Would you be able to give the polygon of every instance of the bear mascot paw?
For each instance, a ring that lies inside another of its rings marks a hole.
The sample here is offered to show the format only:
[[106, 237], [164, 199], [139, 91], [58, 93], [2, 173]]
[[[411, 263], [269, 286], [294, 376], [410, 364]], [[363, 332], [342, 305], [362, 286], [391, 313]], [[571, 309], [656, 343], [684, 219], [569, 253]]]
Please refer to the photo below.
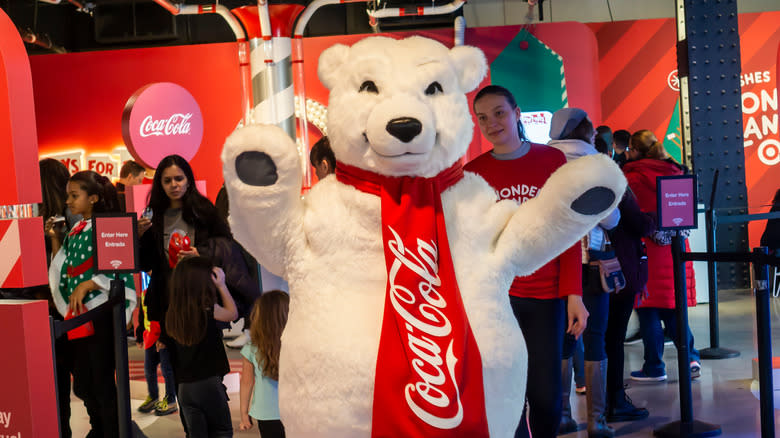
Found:
[[279, 408], [288, 437], [388, 437], [513, 437], [524, 406], [527, 352], [506, 292], [515, 276], [530, 274], [571, 246], [617, 206], [626, 186], [621, 171], [605, 156], [588, 156], [563, 166], [552, 175], [537, 197], [519, 206], [508, 200], [498, 202], [494, 190], [479, 176], [462, 170], [460, 162], [470, 143], [474, 126], [465, 93], [474, 90], [486, 75], [487, 63], [480, 49], [464, 46], [449, 49], [433, 40], [415, 36], [401, 40], [371, 36], [351, 46], [335, 45], [322, 52], [317, 73], [329, 91], [328, 138], [338, 160], [337, 175], [326, 177], [301, 197], [301, 160], [295, 144], [279, 127], [258, 125], [240, 127], [228, 137], [222, 155], [225, 182], [231, 204], [230, 224], [235, 236], [264, 267], [289, 282], [291, 302], [280, 355]]

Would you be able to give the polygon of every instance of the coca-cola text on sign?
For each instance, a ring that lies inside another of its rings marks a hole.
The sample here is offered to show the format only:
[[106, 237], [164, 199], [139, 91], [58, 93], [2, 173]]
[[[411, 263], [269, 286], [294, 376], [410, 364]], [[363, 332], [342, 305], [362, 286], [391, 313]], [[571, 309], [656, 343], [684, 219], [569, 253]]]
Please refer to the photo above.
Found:
[[122, 122], [122, 131], [124, 140], [132, 156], [147, 167], [155, 168], [161, 159], [168, 155], [177, 154], [189, 161], [198, 152], [203, 136], [203, 118], [195, 98], [184, 88], [174, 83], [164, 82], [146, 85], [134, 93], [128, 100], [123, 113]]

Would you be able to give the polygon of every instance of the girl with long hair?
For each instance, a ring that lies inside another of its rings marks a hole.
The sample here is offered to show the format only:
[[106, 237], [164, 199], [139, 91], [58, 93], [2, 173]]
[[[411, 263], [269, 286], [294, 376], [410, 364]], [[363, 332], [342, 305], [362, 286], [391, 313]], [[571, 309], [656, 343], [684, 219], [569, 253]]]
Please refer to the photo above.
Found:
[[217, 326], [217, 321], [228, 322], [238, 317], [236, 305], [225, 284], [225, 273], [207, 258], [195, 256], [182, 259], [174, 269], [170, 284], [170, 302], [165, 321], [169, 336], [174, 341], [167, 346], [173, 349], [173, 366], [178, 385], [178, 394], [182, 418], [189, 438], [232, 438], [232, 426], [226, 389], [222, 378], [231, 370], [222, 341], [222, 332]]
[[285, 432], [279, 416], [278, 399], [279, 354], [281, 346], [281, 335], [287, 321], [289, 305], [289, 296], [279, 289], [266, 292], [255, 301], [250, 318], [250, 341], [241, 350], [243, 364], [240, 389], [241, 430], [249, 430], [252, 426], [252, 418], [256, 419], [261, 438], [285, 438]]
[[[95, 272], [94, 249], [92, 218], [95, 213], [117, 212], [116, 190], [107, 178], [92, 171], [82, 171], [74, 174], [67, 183], [67, 206], [74, 215], [81, 215], [83, 219], [76, 223], [61, 242], [49, 222], [46, 232], [52, 239], [52, 248], [55, 255], [49, 269], [49, 281], [56, 308], [66, 319], [72, 315], [77, 315], [105, 303], [108, 299], [111, 278]], [[73, 389], [75, 394], [82, 399], [89, 415], [91, 428], [90, 437], [115, 437], [119, 435], [118, 429], [116, 384], [114, 379], [115, 367], [113, 355], [106, 352], [113, 351], [113, 329], [110, 313], [103, 313], [90, 322], [92, 329], [75, 329], [68, 333], [73, 355]], [[137, 301], [131, 274], [121, 274], [125, 287], [126, 316], [129, 318]]]

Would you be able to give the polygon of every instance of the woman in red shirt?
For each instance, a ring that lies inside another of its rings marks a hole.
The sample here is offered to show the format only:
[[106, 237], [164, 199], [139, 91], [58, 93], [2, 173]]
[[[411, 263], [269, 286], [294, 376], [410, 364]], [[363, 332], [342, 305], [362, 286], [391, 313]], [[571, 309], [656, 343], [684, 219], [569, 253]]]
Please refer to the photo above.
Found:
[[[577, 244], [529, 276], [515, 278], [509, 291], [511, 305], [524, 337], [528, 352], [528, 368], [526, 397], [529, 407], [528, 414], [524, 413], [515, 437], [529, 437], [529, 430], [534, 437], [551, 437], [557, 435], [561, 414], [561, 366], [564, 331], [578, 338], [584, 331], [588, 315], [582, 302], [580, 248]], [[534, 197], [550, 175], [567, 161], [560, 151], [544, 145], [532, 143], [525, 138], [520, 120], [520, 110], [511, 92], [500, 86], [490, 85], [477, 92], [473, 106], [481, 132], [494, 148], [465, 165], [463, 169], [482, 176], [496, 191], [497, 199], [511, 199], [519, 204]]]

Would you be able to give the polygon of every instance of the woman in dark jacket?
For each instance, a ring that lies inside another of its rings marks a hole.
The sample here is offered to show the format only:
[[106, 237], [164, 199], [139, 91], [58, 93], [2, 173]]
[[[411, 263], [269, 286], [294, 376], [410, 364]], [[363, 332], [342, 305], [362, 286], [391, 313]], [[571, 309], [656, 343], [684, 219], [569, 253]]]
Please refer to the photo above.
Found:
[[624, 367], [624, 341], [628, 324], [636, 298], [645, 288], [648, 278], [646, 249], [642, 239], [656, 231], [656, 222], [655, 215], [642, 212], [634, 194], [629, 187], [619, 205], [621, 216], [618, 226], [609, 231], [611, 241], [626, 281], [625, 288], [610, 296], [608, 323], [605, 338], [608, 361], [607, 374], [607, 421], [612, 422], [642, 420], [649, 415], [648, 409], [635, 407], [625, 392], [623, 379]]
[[[140, 239], [141, 269], [152, 272], [145, 302], [148, 308], [149, 319], [159, 324], [160, 341], [163, 345], [169, 340], [163, 323], [168, 306], [168, 283], [173, 267], [179, 258], [200, 255], [210, 258], [213, 264], [224, 270], [228, 287], [235, 299], [241, 314], [241, 308], [248, 308], [260, 294], [258, 283], [251, 280], [246, 264], [232, 238], [228, 225], [222, 220], [213, 204], [197, 190], [192, 169], [185, 159], [177, 155], [171, 155], [162, 159], [156, 170], [147, 206], [153, 211], [152, 219], [141, 218], [138, 222]], [[176, 231], [189, 239], [191, 249], [179, 251], [174, 260], [170, 258], [169, 245], [170, 236]]]

